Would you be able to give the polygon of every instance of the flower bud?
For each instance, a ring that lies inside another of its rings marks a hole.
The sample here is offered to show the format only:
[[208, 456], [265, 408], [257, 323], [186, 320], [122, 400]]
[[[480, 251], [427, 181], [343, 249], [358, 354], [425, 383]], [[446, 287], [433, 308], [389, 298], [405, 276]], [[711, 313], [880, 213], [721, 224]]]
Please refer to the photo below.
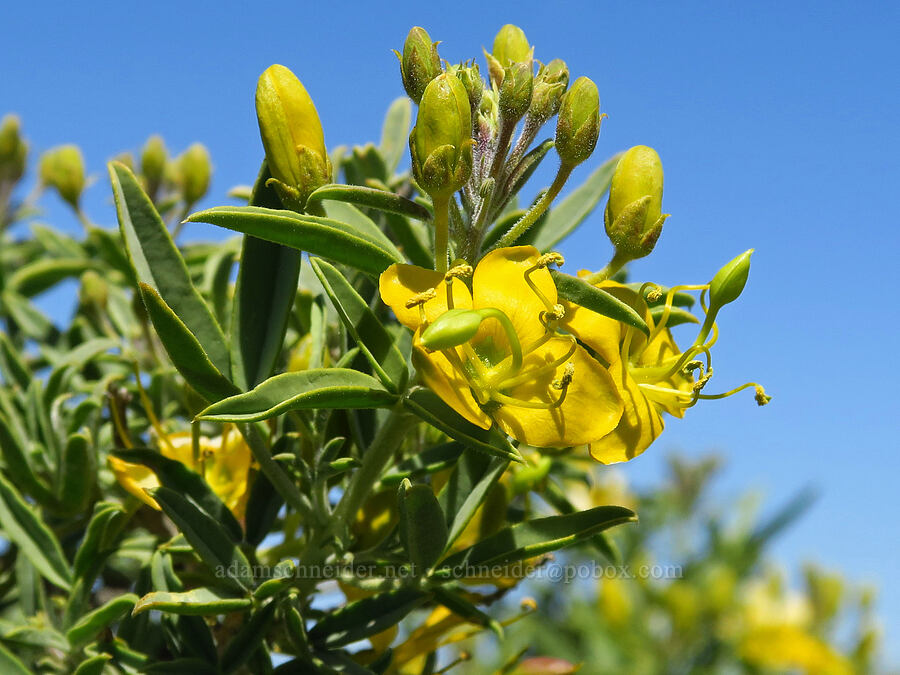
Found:
[[524, 31], [520, 28], [512, 24], [505, 24], [498, 32], [493, 42], [492, 55], [504, 69], [512, 63], [531, 62], [532, 51]]
[[659, 157], [655, 150], [646, 146], [635, 146], [624, 153], [618, 163], [611, 182], [609, 199], [604, 216], [606, 231], [616, 250], [616, 254], [626, 261], [644, 257], [652, 251], [661, 233], [663, 224], [669, 214], [661, 214], [661, 207], [663, 188], [663, 168]]
[[709, 294], [709, 313], [714, 314], [723, 306], [737, 299], [743, 291], [749, 274], [750, 264], [750, 259], [754, 249], [750, 249], [731, 260], [717, 272], [710, 283]]
[[27, 143], [22, 139], [20, 131], [20, 121], [16, 115], [6, 115], [0, 123], [0, 182], [6, 182], [15, 183], [24, 175], [27, 155]]
[[277, 64], [269, 67], [259, 78], [256, 94], [256, 108], [260, 132], [273, 184], [286, 207], [298, 210], [302, 209], [309, 194], [330, 180], [331, 168], [324, 140], [323, 130], [313, 102], [301, 82], [288, 68]]
[[151, 196], [156, 193], [163, 180], [168, 159], [168, 153], [162, 137], [158, 135], [153, 135], [146, 141], [141, 154], [141, 172], [145, 181], [147, 191]]
[[511, 123], [517, 122], [528, 110], [531, 104], [533, 91], [533, 76], [531, 63], [514, 63], [506, 68], [503, 80], [499, 90], [499, 109], [503, 119]]
[[541, 66], [535, 80], [529, 115], [537, 124], [542, 124], [549, 119], [559, 111], [562, 99], [568, 85], [569, 73], [566, 63], [559, 59], [555, 59], [549, 63]]
[[477, 111], [484, 94], [485, 84], [477, 64], [473, 62], [450, 67], [448, 71], [457, 77], [466, 89], [469, 99], [471, 108], [473, 112]]
[[563, 96], [560, 107], [555, 140], [556, 148], [563, 164], [573, 167], [585, 161], [593, 153], [600, 132], [599, 94], [596, 86], [588, 77], [579, 77]]
[[186, 204], [193, 205], [203, 197], [208, 191], [212, 169], [210, 158], [207, 149], [201, 143], [194, 143], [176, 159], [177, 172], [176, 172], [178, 184], [181, 190], [183, 198]]
[[78, 208], [80, 197], [85, 185], [85, 178], [84, 161], [80, 149], [74, 145], [62, 145], [45, 152], [40, 161], [40, 179], [44, 185], [56, 189], [62, 198], [74, 208]]
[[87, 270], [82, 275], [80, 280], [81, 284], [79, 291], [79, 299], [82, 305], [88, 307], [95, 307], [101, 309], [105, 308], [108, 300], [109, 290], [106, 280], [94, 270]]
[[420, 27], [412, 27], [405, 41], [402, 55], [395, 51], [400, 60], [402, 81], [408, 95], [416, 104], [420, 103], [423, 94], [428, 83], [443, 72], [437, 49], [437, 43], [432, 41], [426, 30]]
[[452, 348], [464, 344], [475, 337], [483, 320], [483, 316], [475, 310], [451, 309], [442, 314], [421, 333], [421, 342], [424, 347], [431, 350], [439, 350]]
[[415, 126], [410, 136], [410, 146], [414, 174], [420, 186], [430, 195], [448, 195], [463, 186], [471, 173], [472, 161], [471, 115], [468, 95], [465, 88], [458, 78], [451, 74], [443, 73], [429, 83], [421, 99]]

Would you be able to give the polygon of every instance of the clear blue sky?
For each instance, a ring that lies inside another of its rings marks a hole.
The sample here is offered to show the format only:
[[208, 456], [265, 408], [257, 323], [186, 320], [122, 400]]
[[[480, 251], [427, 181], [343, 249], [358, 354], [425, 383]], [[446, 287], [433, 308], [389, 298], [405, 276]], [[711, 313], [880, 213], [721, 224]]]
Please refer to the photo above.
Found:
[[[650, 451], [624, 468], [631, 481], [644, 484], [660, 474], [666, 451], [722, 451], [728, 458], [723, 495], [751, 486], [763, 490], [770, 507], [810, 483], [823, 493], [813, 510], [775, 549], [790, 562], [813, 558], [879, 585], [892, 660], [899, 661], [900, 587], [896, 580], [899, 531], [897, 374], [898, 368], [897, 255], [899, 239], [894, 199], [900, 174], [897, 36], [900, 32], [900, 5], [880, 2], [545, 2], [461, 4], [417, 2], [355, 8], [351, 3], [234, 3], [84, 3], [9, 3], [5, 9], [0, 110], [20, 113], [34, 150], [69, 141], [82, 145], [98, 184], [89, 191], [88, 208], [95, 220], [113, 224], [103, 163], [119, 151], [138, 148], [150, 133], [159, 132], [176, 151], [198, 139], [209, 146], [216, 166], [212, 196], [204, 205], [221, 204], [230, 185], [252, 182], [261, 154], [252, 101], [256, 78], [272, 62], [284, 63], [299, 75], [316, 101], [330, 145], [378, 140], [380, 113], [402, 91], [395, 56], [411, 24], [426, 26], [450, 61], [479, 55], [503, 22], [522, 25], [541, 59], [565, 58], [573, 74], [595, 79], [607, 114], [595, 160], [640, 142], [658, 148], [666, 169], [665, 211], [673, 214], [652, 257], [633, 266], [634, 275], [664, 283], [707, 281], [721, 264], [746, 248], [756, 247], [750, 282], [739, 305], [723, 310], [714, 382], [725, 389], [751, 378], [764, 383], [775, 398], [769, 407], [757, 410], [750, 394], [700, 406], [669, 429]], [[601, 267], [609, 253], [600, 212], [561, 248], [571, 269]], [[54, 206], [48, 217], [65, 218], [65, 211]]]

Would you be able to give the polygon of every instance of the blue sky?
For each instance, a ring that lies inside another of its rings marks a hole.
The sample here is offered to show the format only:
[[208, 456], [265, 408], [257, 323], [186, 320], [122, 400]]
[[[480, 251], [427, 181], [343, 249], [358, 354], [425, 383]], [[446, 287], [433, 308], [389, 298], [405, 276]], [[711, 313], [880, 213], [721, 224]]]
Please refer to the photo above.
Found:
[[[223, 203], [229, 186], [252, 181], [261, 156], [252, 100], [257, 76], [269, 64], [279, 61], [296, 71], [316, 101], [330, 146], [378, 140], [381, 111], [402, 92], [393, 48], [399, 48], [410, 25], [424, 25], [450, 61], [477, 56], [504, 22], [522, 25], [541, 59], [564, 58], [574, 76], [587, 75], [598, 84], [606, 119], [595, 157], [575, 174], [575, 182], [606, 156], [640, 142], [657, 148], [667, 171], [664, 210], [672, 214], [654, 254], [633, 266], [634, 277], [668, 284], [705, 282], [728, 258], [755, 246], [750, 282], [739, 304], [723, 309], [715, 355], [717, 387], [729, 388], [750, 379], [762, 382], [775, 398], [770, 406], [758, 410], [750, 394], [695, 407], [684, 421], [671, 421], [665, 435], [646, 454], [623, 468], [630, 481], [643, 485], [660, 475], [667, 450], [695, 455], [715, 449], [729, 458], [721, 493], [758, 488], [771, 508], [807, 484], [818, 487], [822, 496], [808, 516], [777, 545], [776, 553], [793, 563], [812, 558], [879, 586], [891, 660], [900, 661], [900, 646], [891, 641], [900, 626], [900, 596], [895, 555], [900, 540], [896, 376], [898, 368], [897, 251], [900, 240], [891, 198], [900, 177], [897, 34], [900, 29], [900, 4], [875, 2], [481, 3], [454, 12], [449, 3], [392, 3], [390, 10], [346, 3], [257, 4], [103, 3], [87, 1], [54, 5], [52, 14], [40, 3], [16, 3], [5, 8], [0, 110], [19, 113], [35, 151], [65, 142], [81, 144], [98, 183], [88, 192], [87, 208], [96, 221], [113, 224], [103, 164], [121, 150], [138, 149], [150, 133], [161, 133], [177, 152], [196, 140], [209, 146], [216, 166], [212, 195], [203, 205]], [[609, 253], [599, 210], [562, 248], [570, 269], [602, 267]], [[68, 214], [51, 200], [48, 221], [62, 222]]]

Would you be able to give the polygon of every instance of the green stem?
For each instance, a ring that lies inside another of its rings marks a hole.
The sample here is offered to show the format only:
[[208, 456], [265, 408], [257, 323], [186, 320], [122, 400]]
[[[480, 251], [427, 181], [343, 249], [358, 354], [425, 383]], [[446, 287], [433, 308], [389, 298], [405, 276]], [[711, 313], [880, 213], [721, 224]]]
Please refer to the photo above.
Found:
[[572, 171], [574, 166], [566, 164], [561, 164], [554, 180], [550, 187], [538, 201], [514, 224], [500, 240], [496, 247], [499, 248], [513, 245], [544, 213], [561, 190]]
[[310, 502], [300, 491], [288, 475], [272, 457], [263, 436], [254, 424], [247, 424], [239, 427], [255, 459], [263, 472], [288, 505], [295, 509], [308, 522], [313, 511]]
[[449, 224], [448, 225], [449, 209], [449, 197], [444, 196], [438, 197], [438, 196], [433, 197], [435, 235], [434, 239], [435, 245], [435, 270], [444, 275], [447, 272], [448, 264]]
[[622, 255], [617, 252], [606, 266], [601, 270], [589, 276], [584, 279], [587, 283], [594, 284], [607, 280], [615, 274], [628, 262], [628, 258]]

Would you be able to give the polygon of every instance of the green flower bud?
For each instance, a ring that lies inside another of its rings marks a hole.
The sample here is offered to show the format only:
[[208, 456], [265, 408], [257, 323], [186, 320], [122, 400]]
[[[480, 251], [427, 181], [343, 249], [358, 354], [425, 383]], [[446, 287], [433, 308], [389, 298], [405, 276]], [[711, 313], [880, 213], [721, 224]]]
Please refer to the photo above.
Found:
[[153, 135], [146, 141], [141, 154], [141, 172], [145, 181], [148, 194], [154, 195], [157, 191], [163, 180], [168, 159], [168, 152], [161, 136]]
[[441, 315], [422, 332], [421, 342], [424, 347], [431, 350], [439, 350], [452, 348], [464, 344], [476, 336], [484, 316], [475, 310], [451, 309]]
[[21, 179], [25, 172], [27, 155], [27, 143], [22, 139], [20, 131], [20, 122], [18, 117], [14, 115], [6, 115], [0, 123], [0, 182], [7, 182], [14, 183]]
[[322, 127], [314, 104], [301, 82], [288, 68], [276, 64], [268, 68], [259, 78], [256, 94], [256, 107], [260, 133], [273, 183], [286, 207], [302, 210], [309, 193], [331, 180], [331, 165], [325, 145]]
[[529, 109], [532, 99], [534, 79], [531, 62], [512, 64], [506, 68], [504, 77], [499, 90], [499, 110], [504, 119], [511, 123], [517, 122]]
[[569, 73], [566, 63], [559, 59], [555, 59], [548, 64], [541, 66], [534, 82], [534, 87], [529, 114], [536, 123], [541, 124], [549, 119], [559, 111], [563, 96], [568, 85]]
[[109, 290], [106, 280], [94, 270], [87, 270], [82, 275], [80, 280], [81, 284], [79, 291], [79, 298], [82, 305], [88, 307], [95, 307], [101, 309], [105, 308], [108, 300]]
[[395, 51], [400, 60], [402, 81], [408, 95], [416, 104], [420, 103], [423, 94], [428, 83], [443, 72], [437, 49], [437, 42], [433, 42], [425, 29], [418, 27], [412, 27], [405, 41], [402, 55]]
[[563, 96], [559, 110], [555, 142], [557, 151], [563, 163], [573, 167], [583, 162], [592, 154], [599, 136], [601, 118], [599, 111], [600, 107], [599, 94], [596, 86], [588, 77], [579, 77]]
[[414, 174], [420, 186], [433, 197], [437, 195], [448, 195], [462, 187], [469, 178], [472, 166], [471, 112], [467, 92], [460, 80], [453, 75], [444, 72], [429, 83], [421, 99], [415, 126], [410, 136], [410, 146]]
[[472, 62], [449, 67], [448, 71], [457, 77], [466, 89], [469, 99], [471, 108], [473, 112], [477, 111], [484, 94], [485, 83], [480, 74], [479, 66], [476, 63]]
[[737, 299], [743, 291], [748, 278], [750, 267], [750, 259], [754, 249], [749, 249], [733, 259], [720, 269], [710, 282], [709, 295], [709, 314], [714, 314], [723, 306]]
[[74, 145], [62, 145], [45, 152], [40, 161], [40, 179], [44, 185], [56, 189], [62, 198], [74, 208], [78, 208], [81, 194], [85, 186], [85, 176], [84, 161], [80, 149]]
[[209, 187], [212, 169], [211, 162], [207, 149], [201, 143], [194, 143], [176, 159], [177, 172], [176, 170], [177, 179], [185, 204], [193, 205], [207, 193]]
[[532, 50], [522, 29], [512, 24], [506, 24], [498, 32], [493, 42], [492, 55], [500, 64], [504, 68], [513, 63], [531, 62]]
[[644, 257], [652, 251], [659, 237], [668, 214], [661, 214], [663, 187], [663, 168], [659, 157], [655, 150], [646, 146], [635, 146], [624, 153], [618, 163], [611, 182], [609, 199], [604, 216], [606, 231], [616, 250], [616, 254], [626, 261]]

